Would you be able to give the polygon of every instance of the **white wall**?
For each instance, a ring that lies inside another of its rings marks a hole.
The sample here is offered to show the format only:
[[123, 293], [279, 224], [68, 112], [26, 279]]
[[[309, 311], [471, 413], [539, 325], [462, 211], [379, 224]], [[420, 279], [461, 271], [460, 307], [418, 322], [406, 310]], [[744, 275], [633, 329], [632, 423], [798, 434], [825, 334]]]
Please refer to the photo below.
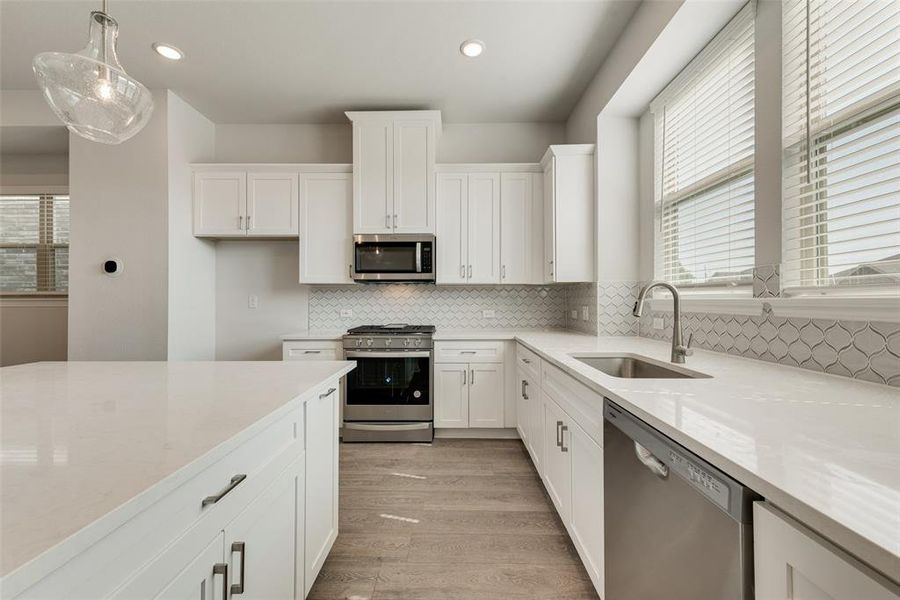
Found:
[[[216, 276], [217, 297], [216, 308], [216, 360], [279, 360], [281, 356], [281, 335], [306, 329], [308, 320], [308, 289], [298, 284], [298, 245], [296, 241], [220, 241], [217, 245]], [[258, 309], [249, 309], [248, 300], [251, 294], [258, 296]]]
[[168, 360], [215, 360], [215, 320], [216, 288], [215, 279], [216, 249], [213, 241], [193, 237], [192, 227], [192, 178], [191, 163], [212, 161], [215, 151], [215, 126], [212, 122], [175, 94], [169, 91], [167, 97], [168, 203]]
[[242, 162], [273, 163], [282, 162], [307, 163], [352, 163], [352, 131], [349, 122], [345, 124], [305, 124], [261, 125], [217, 124], [215, 134], [215, 162]]
[[465, 124], [445, 123], [437, 151], [437, 163], [494, 162], [539, 162], [549, 145], [565, 143], [565, 128], [563, 123], [487, 123]]
[[64, 187], [68, 185], [68, 155], [64, 154], [0, 154], [0, 186], [60, 186]]
[[38, 361], [64, 361], [67, 357], [67, 298], [0, 298], [0, 367]]
[[654, 128], [652, 116], [648, 109], [641, 117], [639, 123], [639, 139], [638, 192], [640, 208], [639, 213], [639, 245], [640, 249], [639, 264], [639, 281], [648, 281], [654, 278], [655, 253], [654, 200]]
[[[119, 145], [99, 144], [74, 135], [70, 137], [70, 164], [71, 228], [68, 356], [72, 360], [164, 360], [167, 355], [168, 262], [167, 93], [156, 91], [154, 95], [155, 110], [150, 122], [139, 134]], [[124, 271], [120, 277], [109, 278], [101, 270], [102, 261], [115, 256], [124, 262]]]
[[597, 120], [597, 204], [597, 281], [634, 281], [639, 279], [639, 229], [638, 120], [629, 117], [609, 116], [601, 115]]

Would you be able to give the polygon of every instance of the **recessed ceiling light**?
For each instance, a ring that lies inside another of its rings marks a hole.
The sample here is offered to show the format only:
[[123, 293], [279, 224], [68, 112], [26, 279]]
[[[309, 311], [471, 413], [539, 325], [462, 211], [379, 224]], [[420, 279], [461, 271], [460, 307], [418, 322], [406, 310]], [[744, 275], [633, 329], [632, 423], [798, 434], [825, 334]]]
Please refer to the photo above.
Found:
[[152, 44], [152, 48], [160, 55], [167, 59], [175, 61], [180, 60], [184, 57], [184, 53], [176, 47], [165, 43], [156, 42]]
[[471, 39], [463, 42], [460, 46], [460, 52], [465, 56], [471, 58], [475, 58], [481, 55], [485, 48], [484, 42], [476, 39]]

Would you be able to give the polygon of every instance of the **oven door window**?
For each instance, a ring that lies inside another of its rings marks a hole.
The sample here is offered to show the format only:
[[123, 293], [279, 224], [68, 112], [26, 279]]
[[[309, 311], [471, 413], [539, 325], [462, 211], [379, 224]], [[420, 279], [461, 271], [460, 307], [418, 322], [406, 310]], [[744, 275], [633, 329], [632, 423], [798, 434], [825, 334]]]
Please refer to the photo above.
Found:
[[357, 367], [347, 375], [347, 405], [428, 405], [430, 401], [429, 358], [425, 357], [409, 358], [401, 355], [396, 358], [365, 358], [353, 357], [357, 362]]
[[359, 273], [417, 273], [416, 250], [416, 243], [404, 242], [369, 242], [367, 243], [356, 243], [355, 248], [355, 270]]

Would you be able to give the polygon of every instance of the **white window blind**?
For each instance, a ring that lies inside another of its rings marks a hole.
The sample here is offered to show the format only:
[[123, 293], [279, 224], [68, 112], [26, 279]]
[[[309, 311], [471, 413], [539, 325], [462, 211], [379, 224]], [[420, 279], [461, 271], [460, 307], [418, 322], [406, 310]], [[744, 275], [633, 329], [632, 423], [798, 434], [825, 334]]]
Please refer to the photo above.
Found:
[[0, 293], [19, 294], [55, 294], [68, 292], [69, 203], [69, 196], [49, 195], [0, 195]]
[[751, 0], [663, 91], [651, 104], [655, 127], [655, 193], [657, 212], [656, 276], [682, 286], [719, 286], [751, 283], [754, 260], [754, 38], [755, 4]]
[[897, 286], [900, 281], [900, 33], [900, 5], [894, 0], [785, 0], [783, 7], [783, 267], [782, 280], [787, 292], [799, 293], [859, 286]]

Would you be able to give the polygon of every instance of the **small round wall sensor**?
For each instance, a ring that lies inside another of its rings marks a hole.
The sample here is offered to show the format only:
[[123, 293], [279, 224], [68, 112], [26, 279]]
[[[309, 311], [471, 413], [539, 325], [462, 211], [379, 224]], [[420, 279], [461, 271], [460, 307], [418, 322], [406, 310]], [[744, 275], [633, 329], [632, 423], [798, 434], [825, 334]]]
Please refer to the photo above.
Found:
[[122, 273], [123, 269], [123, 264], [121, 260], [117, 258], [108, 258], [102, 264], [102, 270], [107, 276], [116, 277]]

